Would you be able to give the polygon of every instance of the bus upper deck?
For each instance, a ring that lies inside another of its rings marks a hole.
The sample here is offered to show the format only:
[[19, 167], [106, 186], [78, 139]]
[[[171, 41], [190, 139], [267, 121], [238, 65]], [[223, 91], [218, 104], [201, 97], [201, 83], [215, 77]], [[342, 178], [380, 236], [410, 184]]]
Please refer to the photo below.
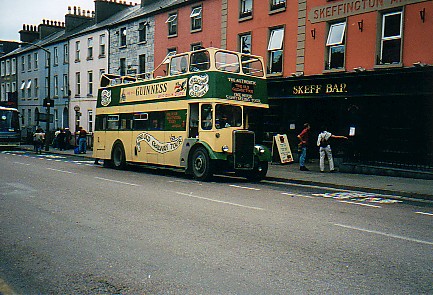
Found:
[[[262, 57], [215, 48], [207, 48], [205, 49], [177, 54], [168, 54], [163, 62], [151, 72], [134, 75], [123, 76], [111, 74], [103, 74], [100, 83], [101, 99], [98, 107], [118, 105], [127, 105], [131, 103], [148, 102], [158, 99], [179, 99], [186, 98], [191, 99], [216, 98], [229, 100], [236, 103], [258, 107], [267, 108], [267, 100], [266, 75], [264, 70]], [[120, 93], [110, 93], [113, 91], [120, 91]], [[116, 101], [115, 97], [119, 97], [119, 101]]]

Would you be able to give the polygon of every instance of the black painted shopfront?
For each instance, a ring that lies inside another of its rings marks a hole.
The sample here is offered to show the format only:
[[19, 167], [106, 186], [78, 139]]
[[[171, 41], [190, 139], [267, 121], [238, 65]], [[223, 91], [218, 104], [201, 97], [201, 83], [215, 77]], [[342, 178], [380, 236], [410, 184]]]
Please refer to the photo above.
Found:
[[344, 162], [359, 163], [418, 170], [433, 171], [433, 67], [423, 67], [403, 68], [347, 73], [337, 73], [304, 77], [294, 77], [269, 80], [268, 87], [270, 108], [265, 120], [265, 134], [286, 133], [293, 148], [297, 143], [296, 136], [302, 128], [303, 123], [309, 122], [311, 126], [310, 157], [315, 158], [319, 155], [315, 143], [321, 126], [326, 125], [333, 134], [350, 136], [348, 141], [335, 140], [332, 145], [336, 156], [342, 158]]

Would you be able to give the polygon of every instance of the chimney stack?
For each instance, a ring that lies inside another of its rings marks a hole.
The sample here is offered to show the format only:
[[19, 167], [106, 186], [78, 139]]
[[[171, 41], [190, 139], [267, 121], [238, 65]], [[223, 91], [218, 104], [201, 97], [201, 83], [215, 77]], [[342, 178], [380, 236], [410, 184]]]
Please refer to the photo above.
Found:
[[23, 24], [23, 26], [22, 30], [19, 31], [20, 37], [20, 41], [23, 42], [33, 42], [39, 39], [39, 33], [36, 26]]
[[62, 30], [65, 29], [65, 24], [59, 21], [47, 20], [43, 19], [42, 24], [39, 24], [38, 28], [39, 34], [39, 38], [42, 39], [54, 33]]
[[110, 0], [95, 0], [95, 13], [96, 23], [102, 22], [103, 21], [117, 13], [123, 10], [133, 6], [131, 1], [129, 5], [126, 1]]
[[68, 9], [68, 14], [65, 15], [65, 23], [66, 31], [70, 31], [82, 25], [86, 24], [90, 25], [94, 23], [94, 12], [87, 11], [87, 15], [85, 9], [81, 10], [81, 8], [79, 7], [74, 6], [73, 9], [69, 6]]

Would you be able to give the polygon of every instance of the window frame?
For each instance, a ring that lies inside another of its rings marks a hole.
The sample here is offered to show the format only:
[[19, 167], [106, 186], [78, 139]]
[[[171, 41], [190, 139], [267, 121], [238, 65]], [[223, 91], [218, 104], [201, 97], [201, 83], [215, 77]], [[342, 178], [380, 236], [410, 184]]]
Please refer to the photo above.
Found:
[[[283, 73], [284, 57], [284, 43], [285, 27], [277, 27], [275, 28], [270, 28], [269, 39], [267, 48], [268, 56], [268, 73], [272, 75], [280, 75]], [[274, 70], [274, 64], [278, 64], [276, 63], [281, 63], [281, 71]], [[280, 40], [274, 40], [278, 31], [282, 32], [280, 37]], [[279, 57], [282, 61], [276, 61]]]
[[[252, 54], [252, 33], [250, 32], [246, 32], [248, 33], [239, 34], [239, 52], [247, 54]], [[244, 51], [243, 46], [244, 48], [245, 41], [245, 37], [249, 37], [249, 51]]]
[[[381, 34], [380, 37], [380, 50], [378, 64], [381, 65], [397, 65], [402, 63], [402, 49], [403, 27], [403, 22], [404, 20], [403, 15], [403, 11], [394, 11], [388, 12], [382, 14]], [[389, 43], [395, 41], [399, 41], [399, 54], [398, 61], [389, 61], [391, 62], [384, 61], [384, 43]], [[385, 36], [386, 27], [386, 23], [385, 18], [396, 15], [400, 15], [399, 24], [399, 34], [395, 35]]]
[[87, 37], [87, 60], [92, 60], [93, 58], [93, 37], [89, 37], [88, 39]]
[[119, 34], [119, 47], [126, 47], [127, 45], [127, 28], [125, 27], [121, 28], [120, 27]]
[[[345, 41], [346, 37], [347, 21], [345, 20], [343, 21], [335, 22], [329, 25], [328, 35], [326, 43], [327, 55], [327, 59], [326, 63], [325, 70], [336, 70], [345, 68], [345, 59], [346, 53], [345, 55], [346, 48]], [[338, 58], [333, 58], [337, 52], [341, 52], [342, 49], [342, 53], [343, 57], [341, 63], [338, 63]], [[337, 60], [336, 62], [333, 61]]]
[[285, 10], [287, 5], [287, 0], [270, 0], [270, 12], [274, 12], [281, 11]]
[[138, 32], [138, 42], [141, 43], [147, 43], [147, 28], [148, 22], [146, 21], [139, 23]]
[[[203, 9], [202, 5], [200, 5], [198, 6], [192, 7], [191, 14], [190, 13], [191, 25], [191, 30], [192, 32], [201, 31], [202, 29], [203, 24], [202, 17]], [[197, 10], [198, 10], [198, 12], [194, 12]]]
[[[239, 19], [241, 19], [252, 18], [253, 12], [253, 0], [240, 0], [239, 5]], [[249, 8], [251, 9], [248, 9]]]
[[168, 17], [165, 23], [167, 23], [168, 29], [168, 36], [171, 37], [177, 36], [178, 32], [178, 12], [173, 12], [168, 14]]

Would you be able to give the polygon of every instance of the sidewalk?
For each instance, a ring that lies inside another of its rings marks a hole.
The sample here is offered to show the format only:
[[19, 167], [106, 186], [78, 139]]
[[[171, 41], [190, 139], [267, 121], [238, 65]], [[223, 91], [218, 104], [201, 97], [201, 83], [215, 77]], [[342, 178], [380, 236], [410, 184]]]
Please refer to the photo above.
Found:
[[[298, 163], [283, 164], [274, 163], [270, 164], [266, 180], [298, 184], [311, 185], [353, 190], [360, 190], [373, 193], [397, 195], [397, 196], [412, 199], [421, 199], [433, 204], [433, 180], [396, 177], [359, 174], [343, 173], [339, 172], [333, 173], [328, 172], [320, 173], [318, 160], [313, 160], [306, 165], [311, 171], [300, 171]], [[89, 151], [85, 154], [75, 154], [73, 149], [62, 151], [50, 147], [49, 153], [60, 154], [65, 154], [80, 157], [92, 158], [92, 151]], [[21, 148], [27, 150], [33, 150], [33, 146], [29, 145], [22, 145]]]

